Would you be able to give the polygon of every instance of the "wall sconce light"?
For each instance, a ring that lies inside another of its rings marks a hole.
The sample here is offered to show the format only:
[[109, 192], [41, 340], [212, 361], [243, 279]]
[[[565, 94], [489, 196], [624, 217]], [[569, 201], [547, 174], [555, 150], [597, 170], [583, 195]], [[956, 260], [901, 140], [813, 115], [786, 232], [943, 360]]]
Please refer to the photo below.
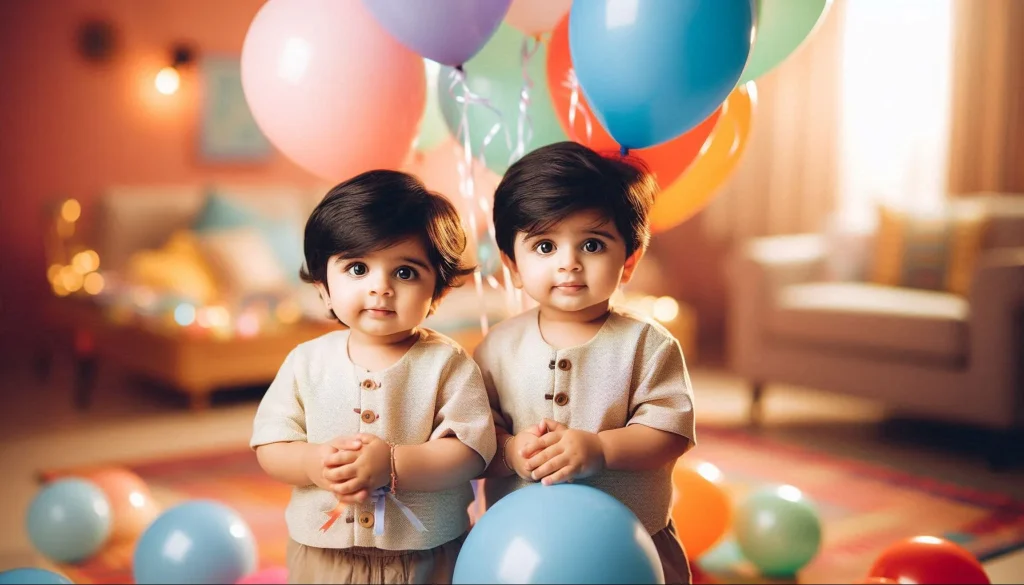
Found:
[[180, 70], [195, 61], [194, 50], [185, 44], [178, 44], [173, 47], [171, 65], [162, 68], [157, 74], [154, 80], [155, 87], [161, 94], [168, 95], [172, 95], [177, 92], [180, 86]]

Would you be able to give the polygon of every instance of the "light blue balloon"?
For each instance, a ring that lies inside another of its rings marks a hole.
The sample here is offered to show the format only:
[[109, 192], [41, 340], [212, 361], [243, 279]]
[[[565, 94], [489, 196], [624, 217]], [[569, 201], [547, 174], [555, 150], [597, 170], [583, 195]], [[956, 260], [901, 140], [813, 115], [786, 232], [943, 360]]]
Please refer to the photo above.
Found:
[[74, 583], [62, 575], [48, 570], [37, 568], [19, 568], [0, 572], [0, 585], [14, 584], [29, 585], [71, 585]]
[[69, 478], [54, 481], [44, 486], [30, 504], [27, 517], [27, 528], [30, 541], [39, 552], [50, 560], [60, 563], [73, 563], [83, 561], [97, 552], [105, 543], [110, 535], [112, 518], [110, 503], [100, 488], [93, 483], [82, 479]]
[[626, 148], [642, 148], [664, 143], [695, 127], [715, 111], [737, 84], [750, 52], [754, 10], [751, 0], [636, 0], [629, 2], [614, 0], [589, 0], [572, 3], [569, 19], [570, 54], [581, 87], [600, 122], [613, 138]]
[[653, 541], [635, 515], [616, 499], [593, 487], [571, 484], [544, 486], [537, 484], [514, 492], [500, 500], [483, 515], [470, 532], [457, 559], [453, 580], [453, 584], [474, 583], [628, 583], [645, 584], [664, 583], [663, 569]]
[[231, 508], [213, 501], [197, 500], [180, 504], [165, 511], [144, 532], [137, 543], [133, 560], [133, 573], [136, 584], [170, 583], [195, 584], [233, 583], [257, 569], [257, 547], [251, 530], [241, 517]]
[[761, 488], [743, 499], [735, 512], [733, 530], [739, 549], [746, 558], [759, 568], [763, 575], [790, 577], [812, 560], [819, 551], [822, 537], [822, 526], [816, 507], [801, 491], [791, 485], [780, 485]]

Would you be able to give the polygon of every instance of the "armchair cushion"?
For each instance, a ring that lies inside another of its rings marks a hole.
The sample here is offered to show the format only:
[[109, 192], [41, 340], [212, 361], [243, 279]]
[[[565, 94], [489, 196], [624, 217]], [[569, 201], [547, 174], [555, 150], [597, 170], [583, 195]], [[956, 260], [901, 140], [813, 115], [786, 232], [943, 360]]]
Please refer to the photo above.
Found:
[[875, 253], [870, 271], [870, 281], [877, 284], [950, 292], [963, 296], [967, 294], [979, 252], [981, 251], [988, 220], [981, 205], [971, 205], [967, 202], [960, 202], [945, 213], [930, 215], [915, 215], [880, 206], [878, 229], [875, 242]]
[[828, 345], [846, 350], [932, 359], [954, 362], [966, 359], [968, 342], [967, 327], [969, 310], [967, 300], [954, 294], [860, 283], [817, 282], [785, 286], [781, 289], [768, 317], [768, 334], [777, 338], [819, 345]]

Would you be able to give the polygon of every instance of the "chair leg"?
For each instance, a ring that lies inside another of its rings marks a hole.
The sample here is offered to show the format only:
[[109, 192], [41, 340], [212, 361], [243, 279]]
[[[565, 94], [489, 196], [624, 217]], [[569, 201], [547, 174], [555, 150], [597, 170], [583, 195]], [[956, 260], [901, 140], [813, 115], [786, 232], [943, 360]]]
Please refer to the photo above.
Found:
[[760, 427], [763, 421], [763, 400], [765, 389], [764, 383], [758, 381], [751, 383], [751, 401], [749, 411], [749, 424], [753, 427]]

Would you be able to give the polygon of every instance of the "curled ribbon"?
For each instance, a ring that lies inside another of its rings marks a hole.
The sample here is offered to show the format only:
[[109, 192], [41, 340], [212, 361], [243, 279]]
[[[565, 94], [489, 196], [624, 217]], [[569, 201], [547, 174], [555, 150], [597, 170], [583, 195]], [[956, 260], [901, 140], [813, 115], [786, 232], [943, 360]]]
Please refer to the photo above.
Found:
[[523, 80], [518, 107], [516, 148], [511, 151], [509, 163], [511, 165], [525, 155], [528, 144], [532, 142], [533, 133], [532, 122], [529, 113], [529, 107], [531, 103], [531, 91], [534, 85], [529, 72], [529, 66], [531, 61], [540, 47], [540, 38], [527, 36], [523, 39], [520, 50], [521, 75]]
[[[486, 166], [486, 149], [493, 141], [499, 132], [503, 133], [507, 147], [512, 150], [510, 137], [507, 128], [502, 122], [502, 114], [489, 100], [476, 94], [469, 88], [464, 70], [460, 67], [456, 67], [451, 71], [448, 89], [449, 94], [456, 103], [460, 104], [460, 119], [455, 139], [463, 144], [463, 155], [458, 164], [458, 170], [460, 177], [460, 195], [466, 199], [471, 210], [474, 202], [481, 209], [489, 237], [494, 238], [494, 227], [489, 205], [485, 198], [475, 198], [474, 162]], [[495, 114], [496, 120], [484, 137], [480, 146], [479, 154], [474, 160], [467, 108], [471, 107], [482, 107]], [[480, 319], [482, 335], [487, 335], [489, 328], [486, 301], [483, 288], [485, 280], [479, 265], [473, 274], [474, 285], [480, 302]], [[474, 250], [479, 250], [478, 230], [476, 213], [470, 213], [468, 219], [468, 243]], [[496, 279], [487, 278], [486, 283], [496, 289], [500, 286]]]
[[566, 88], [570, 90], [570, 101], [568, 117], [568, 124], [571, 137], [573, 141], [580, 142], [578, 135], [576, 134], [575, 125], [576, 115], [578, 114], [583, 118], [586, 131], [586, 144], [590, 144], [592, 137], [592, 122], [587, 108], [583, 104], [580, 99], [580, 85], [574, 69], [570, 68], [567, 73], [566, 79], [562, 85]]
[[[388, 500], [395, 504], [418, 532], [427, 532], [426, 528], [412, 510], [402, 502], [387, 488], [377, 488], [369, 494], [374, 507], [374, 535], [379, 536], [384, 534], [384, 527], [386, 504]], [[328, 530], [342, 514], [347, 504], [339, 503], [332, 511], [328, 512], [328, 520], [319, 528], [323, 532]]]

